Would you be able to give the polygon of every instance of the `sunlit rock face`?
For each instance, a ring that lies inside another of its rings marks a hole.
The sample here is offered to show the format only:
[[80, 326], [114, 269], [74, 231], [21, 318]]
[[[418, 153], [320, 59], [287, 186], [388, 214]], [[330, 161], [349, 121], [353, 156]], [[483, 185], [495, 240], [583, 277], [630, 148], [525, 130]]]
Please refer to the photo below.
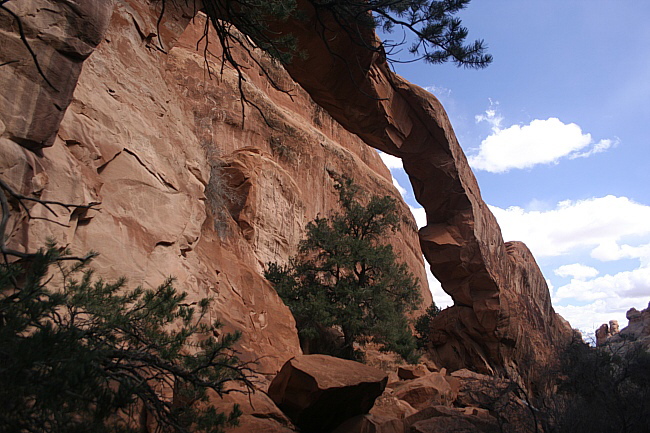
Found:
[[[50, 236], [79, 254], [93, 249], [101, 254], [92, 264], [99, 276], [108, 279], [127, 276], [129, 286], [155, 287], [171, 275], [176, 278], [176, 288], [189, 292], [189, 303], [204, 297], [214, 298], [207, 318], [224, 322], [223, 332], [242, 331], [239, 347], [243, 360], [259, 360], [260, 380], [267, 380], [288, 359], [301, 353], [292, 315], [261, 274], [266, 261], [285, 261], [294, 253], [308, 221], [337, 210], [338, 203], [331, 172], [352, 176], [368, 195], [390, 195], [398, 200], [402, 223], [399, 231], [386, 237], [419, 280], [426, 307], [431, 301], [415, 224], [376, 151], [331, 118], [278, 66], [255, 50], [256, 60], [266, 65], [289, 94], [272, 88], [251, 59], [237, 52], [245, 68], [244, 95], [260, 109], [242, 103], [235, 73], [210, 54], [206, 65], [204, 46], [197, 47], [205, 22], [196, 13], [193, 2], [169, 2], [159, 26], [160, 3], [141, 0], [58, 2], [19, 2], [22, 16], [45, 10], [32, 27], [56, 30], [56, 37], [33, 36], [35, 50], [53, 86], [63, 93], [47, 104], [35, 103], [51, 92], [40, 76], [29, 69], [29, 58], [19, 57], [20, 65], [0, 67], [2, 97], [11, 102], [0, 107], [0, 176], [18, 191], [45, 199], [77, 204], [102, 203], [95, 209], [82, 212], [56, 208], [57, 216], [34, 204], [31, 214], [61, 223], [13, 218], [9, 225], [9, 244], [15, 249], [35, 251]], [[62, 49], [61, 40], [84, 51], [73, 55], [75, 69], [61, 74], [53, 73], [68, 64], [63, 61], [46, 61]], [[2, 38], [10, 38], [13, 52], [20, 49], [10, 18], [1, 14]], [[51, 107], [56, 105], [62, 116], [50, 116]], [[218, 57], [220, 48], [211, 45], [208, 50]], [[18, 98], [12, 88], [27, 96]], [[2, 56], [12, 56], [3, 46]]]

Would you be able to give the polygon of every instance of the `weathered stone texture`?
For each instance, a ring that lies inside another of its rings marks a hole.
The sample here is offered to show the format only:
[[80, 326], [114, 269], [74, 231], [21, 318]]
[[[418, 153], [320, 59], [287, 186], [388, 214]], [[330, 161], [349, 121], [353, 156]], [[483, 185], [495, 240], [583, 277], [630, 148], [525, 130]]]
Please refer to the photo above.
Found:
[[[49, 236], [80, 254], [94, 249], [101, 254], [93, 263], [98, 275], [108, 279], [126, 276], [131, 286], [155, 287], [171, 274], [177, 278], [176, 287], [189, 293], [191, 301], [207, 295], [215, 300], [208, 318], [224, 321], [225, 331], [242, 330], [240, 348], [244, 360], [260, 359], [258, 370], [272, 375], [288, 358], [301, 353], [292, 315], [261, 274], [267, 261], [284, 261], [294, 253], [308, 221], [337, 209], [337, 197], [328, 170], [350, 175], [370, 194], [399, 196], [378, 154], [324, 113], [290, 77], [259, 52], [255, 52], [291, 91], [291, 97], [270, 87], [249, 58], [246, 62], [245, 95], [261, 108], [273, 126], [269, 126], [253, 106], [240, 104], [235, 73], [230, 68], [211, 76], [206, 69], [203, 49], [195, 49], [205, 23], [200, 16], [188, 26], [195, 12], [192, 2], [170, 2], [159, 27], [160, 3], [134, 0], [68, 2], [34, 1], [15, 2], [29, 29], [45, 29], [32, 37], [53, 84], [67, 91], [64, 99], [46, 104], [33, 102], [50, 92], [27, 58], [0, 69], [4, 97], [15, 97], [16, 104], [1, 104], [0, 119], [4, 124], [0, 147], [0, 175], [20, 192], [69, 203], [101, 202], [98, 210], [71, 213], [61, 209], [55, 218], [38, 205], [33, 207], [33, 216], [50, 217], [63, 225], [37, 220], [16, 219], [11, 221], [9, 244], [16, 249], [36, 250]], [[421, 281], [423, 298], [431, 303], [415, 226], [407, 206], [400, 200], [401, 231], [386, 238]], [[67, 61], [46, 62], [47, 52], [63, 49], [59, 39], [43, 35], [49, 30], [80, 50], [72, 56], [74, 68], [61, 76], [49, 74], [68, 65]], [[15, 29], [3, 14], [1, 38], [16, 41]], [[63, 120], [40, 113], [56, 103]], [[213, 72], [221, 70], [218, 58], [208, 58]], [[26, 94], [20, 98], [4, 89], [15, 89]], [[43, 7], [33, 20], [28, 12]], [[218, 55], [218, 46], [209, 49]]]
[[357, 362], [324, 355], [303, 355], [287, 361], [269, 387], [268, 394], [273, 400], [303, 431], [316, 433], [329, 432], [345, 421], [358, 415], [367, 414], [373, 406], [375, 399], [381, 395], [387, 383], [387, 375], [382, 371]]
[[438, 373], [429, 373], [428, 375], [407, 381], [394, 387], [395, 397], [408, 403], [414, 408], [419, 410], [432, 405], [442, 405], [449, 404], [456, 399], [456, 394], [449, 383], [446, 379], [444, 374]]
[[[51, 146], [54, 142], [59, 125], [71, 100], [84, 61], [101, 41], [108, 25], [112, 7], [112, 0], [78, 1], [65, 2], [53, 0], [23, 0], [4, 4], [15, 16], [0, 9], [0, 64], [8, 63], [0, 68], [0, 122], [4, 131], [0, 132], [27, 147], [37, 150], [44, 146]], [[18, 19], [22, 25], [25, 38], [32, 51], [32, 55], [20, 36]]]

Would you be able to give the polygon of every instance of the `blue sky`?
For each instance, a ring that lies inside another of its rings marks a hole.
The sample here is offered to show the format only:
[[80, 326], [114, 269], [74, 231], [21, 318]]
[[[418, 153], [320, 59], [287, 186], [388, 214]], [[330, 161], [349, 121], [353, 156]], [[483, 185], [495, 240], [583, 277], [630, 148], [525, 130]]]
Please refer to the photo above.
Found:
[[[497, 0], [475, 0], [459, 15], [470, 31], [469, 39], [484, 38], [495, 61], [485, 70], [464, 70], [451, 65], [432, 66], [421, 62], [394, 65], [397, 73], [430, 91], [441, 100], [478, 179], [484, 200], [490, 205], [501, 226], [505, 240], [523, 240], [532, 251], [550, 285], [555, 309], [585, 334], [592, 334], [594, 328], [614, 318], [626, 326], [625, 312], [632, 307], [645, 308], [650, 300], [650, 140], [650, 25], [650, 2], [643, 0], [615, 1]], [[397, 184], [410, 188], [400, 162], [385, 157]], [[422, 225], [424, 216], [409, 190], [404, 195]], [[441, 290], [434, 288], [434, 300], [442, 306], [450, 303]]]

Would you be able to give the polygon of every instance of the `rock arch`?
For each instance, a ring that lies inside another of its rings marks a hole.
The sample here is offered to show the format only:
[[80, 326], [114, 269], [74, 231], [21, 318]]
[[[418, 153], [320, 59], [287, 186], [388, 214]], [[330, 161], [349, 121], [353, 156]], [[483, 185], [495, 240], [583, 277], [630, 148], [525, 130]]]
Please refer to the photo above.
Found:
[[[545, 281], [530, 252], [521, 243], [504, 243], [498, 224], [482, 199], [477, 182], [458, 143], [444, 109], [435, 97], [393, 73], [384, 59], [350, 40], [344, 32], [338, 32], [335, 21], [327, 22], [324, 38], [316, 31], [318, 27], [308, 1], [299, 0], [308, 18], [304, 21], [283, 23], [276, 30], [295, 34], [307, 58], [296, 58], [287, 68], [293, 79], [338, 122], [370, 146], [401, 158], [412, 183], [416, 198], [426, 210], [428, 225], [419, 231], [420, 244], [433, 273], [456, 303], [434, 322], [432, 331], [436, 337], [433, 349], [440, 363], [453, 369], [467, 367], [486, 372], [517, 366], [525, 357], [538, 361], [549, 357], [557, 344], [561, 344], [570, 334], [569, 326], [553, 311]], [[0, 69], [0, 87], [16, 89], [11, 100], [0, 106], [0, 132], [14, 141], [35, 150], [51, 144], [68, 105], [84, 60], [101, 41], [113, 8], [123, 8], [123, 16], [130, 16], [143, 40], [150, 38], [153, 50], [160, 41], [165, 49], [171, 47], [194, 15], [198, 2], [174, 2], [158, 27], [159, 4], [143, 0], [80, 2], [87, 8], [65, 9], [62, 2], [52, 0], [51, 4], [61, 8], [65, 20], [56, 23], [64, 38], [43, 37], [39, 43], [39, 58], [47, 76], [53, 76], [55, 92], [29, 68], [26, 55], [19, 63]], [[56, 70], [61, 61], [69, 66], [65, 75]], [[42, 23], [37, 20], [28, 24], [37, 32]], [[18, 40], [14, 37], [11, 42], [13, 51], [20, 49]], [[366, 43], [375, 43], [374, 34], [368, 33]], [[29, 98], [18, 97], [23, 93], [37, 96]], [[20, 3], [27, 10], [29, 1]], [[81, 19], [88, 25], [77, 26]]]

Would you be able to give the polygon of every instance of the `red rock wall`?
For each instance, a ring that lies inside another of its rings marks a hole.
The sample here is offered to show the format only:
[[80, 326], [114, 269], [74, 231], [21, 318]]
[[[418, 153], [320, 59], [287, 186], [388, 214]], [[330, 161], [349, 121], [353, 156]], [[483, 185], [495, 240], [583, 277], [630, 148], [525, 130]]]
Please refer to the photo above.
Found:
[[[261, 274], [264, 262], [286, 260], [295, 250], [306, 223], [319, 214], [326, 215], [338, 206], [328, 169], [350, 175], [370, 193], [400, 197], [375, 150], [340, 126], [279, 68], [272, 71], [291, 91], [292, 97], [272, 89], [256, 68], [246, 70], [245, 94], [273, 121], [270, 127], [253, 107], [244, 104], [244, 120], [235, 76], [230, 69], [211, 77], [207, 74], [202, 50], [195, 50], [204, 25], [200, 18], [188, 26], [194, 8], [176, 9], [170, 1], [162, 24], [160, 41], [157, 35], [158, 5], [142, 0], [118, 0], [97, 3], [97, 50], [84, 62], [76, 89], [69, 85], [58, 106], [65, 114], [62, 121], [38, 122], [28, 120], [49, 116], [50, 106], [38, 104], [25, 105], [25, 101], [37, 100], [47, 84], [33, 73], [27, 78], [0, 67], [4, 95], [19, 82], [24, 96], [10, 101], [0, 109], [3, 126], [0, 150], [0, 176], [24, 194], [39, 194], [41, 198], [72, 203], [101, 202], [100, 209], [81, 213], [59, 212], [56, 218], [64, 227], [37, 220], [13, 219], [9, 243], [16, 249], [36, 250], [50, 236], [79, 253], [94, 249], [101, 254], [92, 264], [103, 278], [128, 277], [130, 285], [156, 286], [169, 275], [177, 277], [177, 287], [190, 293], [191, 299], [208, 296], [215, 298], [209, 319], [222, 319], [228, 331], [239, 329], [244, 333], [240, 346], [246, 360], [264, 356], [258, 369], [272, 374], [289, 358], [300, 353], [293, 317]], [[402, 230], [388, 239], [420, 280], [425, 301], [431, 302], [414, 220], [401, 200]], [[46, 138], [30, 139], [31, 151], [24, 147], [12, 120], [16, 112], [24, 113], [26, 137], [35, 132]], [[24, 13], [47, 2], [55, 9], [63, 2], [51, 0], [24, 0]], [[49, 65], [45, 74], [58, 83], [57, 63]], [[71, 44], [80, 37], [73, 26], [65, 25]], [[221, 201], [215, 205], [205, 191], [215, 187]], [[29, 57], [22, 56], [21, 68], [30, 68]], [[35, 216], [45, 216], [44, 209], [35, 206]], [[46, 44], [37, 51], [52, 49]], [[218, 72], [221, 64], [211, 65]]]
[[[184, 31], [195, 11], [190, 5], [179, 10], [170, 2], [157, 36], [158, 3], [141, 0], [102, 1], [92, 8], [70, 10], [57, 0], [26, 0], [15, 10], [27, 18], [30, 7], [49, 5], [59, 38], [40, 33], [38, 19], [30, 27], [30, 37], [60, 94], [53, 95], [20, 48], [11, 19], [2, 15], [3, 39], [20, 62], [0, 69], [3, 91], [0, 174], [23, 192], [74, 203], [102, 202], [101, 211], [59, 215], [64, 228], [38, 221], [14, 220], [10, 242], [16, 247], [35, 249], [50, 234], [76, 251], [99, 250], [102, 254], [95, 264], [102, 276], [128, 276], [132, 284], [156, 285], [171, 273], [195, 297], [210, 295], [217, 299], [213, 314], [246, 334], [241, 347], [249, 356], [268, 355], [265, 361], [272, 370], [299, 350], [291, 316], [261, 275], [263, 262], [288, 258], [302, 234], [304, 224], [318, 214], [326, 214], [337, 204], [328, 170], [352, 174], [369, 192], [398, 195], [372, 146], [402, 158], [417, 198], [427, 212], [428, 223], [415, 238], [414, 223], [403, 203], [404, 223], [401, 234], [389, 239], [426, 287], [419, 245], [444, 288], [456, 302], [434, 322], [434, 356], [441, 365], [453, 368], [469, 367], [486, 372], [550, 360], [557, 345], [570, 337], [569, 327], [553, 310], [543, 276], [526, 247], [519, 243], [505, 244], [493, 215], [484, 203], [477, 184], [442, 106], [434, 96], [394, 75], [378, 53], [370, 52], [346, 37], [326, 15], [315, 20], [307, 2], [301, 2], [308, 20], [283, 24], [275, 30], [295, 33], [307, 58], [296, 58], [287, 69], [300, 88], [280, 68], [272, 71], [293, 96], [274, 90], [248, 59], [244, 88], [248, 99], [261, 108], [272, 127], [250, 105], [244, 105], [244, 119], [235, 76], [229, 68], [213, 77], [206, 73], [203, 51], [194, 49], [202, 27], [199, 21]], [[224, 206], [211, 204], [205, 188], [229, 192]], [[82, 61], [99, 42], [97, 50], [84, 64], [76, 90], [71, 94]], [[74, 63], [50, 60], [62, 53], [73, 54]], [[361, 31], [365, 43], [374, 43], [375, 35]], [[210, 164], [220, 161], [224, 167], [211, 170]], [[90, 24], [81, 25], [77, 16], [84, 16]], [[110, 27], [103, 35], [111, 8]]]

